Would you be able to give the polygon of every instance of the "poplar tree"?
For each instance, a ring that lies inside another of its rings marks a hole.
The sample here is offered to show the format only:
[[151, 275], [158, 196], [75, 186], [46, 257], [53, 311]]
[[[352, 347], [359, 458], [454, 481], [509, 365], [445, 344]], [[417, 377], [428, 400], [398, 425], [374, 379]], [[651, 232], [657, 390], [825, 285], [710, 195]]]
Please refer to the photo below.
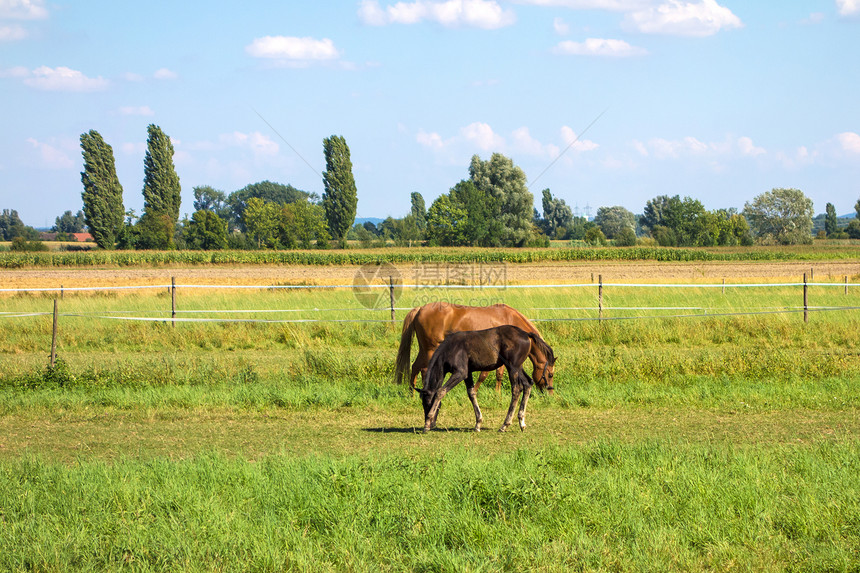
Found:
[[105, 249], [113, 249], [119, 232], [123, 224], [124, 210], [122, 196], [123, 190], [117, 176], [112, 148], [97, 131], [92, 130], [80, 136], [84, 165], [84, 171], [80, 174], [84, 189], [82, 193], [84, 220], [94, 240], [99, 247]]
[[149, 124], [148, 129], [147, 149], [144, 161], [144, 213], [140, 222], [142, 246], [146, 248], [172, 248], [175, 228], [178, 221], [181, 198], [181, 190], [179, 178], [175, 170], [173, 161], [174, 149], [169, 137], [157, 125]]
[[331, 236], [338, 241], [342, 247], [346, 247], [346, 239], [347, 233], [354, 223], [357, 205], [357, 192], [353, 174], [349, 148], [343, 136], [332, 136], [323, 140], [326, 163], [326, 170], [323, 175], [324, 187], [322, 202]]

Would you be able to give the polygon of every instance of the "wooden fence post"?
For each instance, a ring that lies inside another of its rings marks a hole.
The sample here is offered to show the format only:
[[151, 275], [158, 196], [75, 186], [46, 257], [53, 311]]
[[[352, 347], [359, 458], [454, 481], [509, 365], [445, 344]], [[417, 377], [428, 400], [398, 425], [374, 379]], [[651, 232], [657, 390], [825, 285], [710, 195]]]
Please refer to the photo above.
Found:
[[844, 294], [847, 295], [848, 293], [848, 277], [849, 276], [845, 275], [844, 280]]
[[52, 337], [50, 360], [50, 367], [54, 369], [56, 361], [56, 346], [58, 334], [58, 300], [54, 297], [53, 306], [53, 314]]
[[725, 294], [725, 284], [726, 280], [724, 277], [722, 280], [722, 294]]
[[390, 308], [391, 321], [393, 325], [395, 322], [395, 302], [394, 285], [393, 276], [389, 276], [389, 281]]
[[176, 328], [175, 327], [176, 305], [176, 299], [175, 294], [176, 290], [175, 281], [175, 277], [171, 277], [171, 295], [172, 327]]
[[600, 321], [602, 321], [603, 307], [603, 289], [602, 274], [598, 276], [598, 307], [599, 313], [598, 317]]
[[803, 295], [804, 317], [804, 322], [808, 324], [808, 291], [807, 276], [804, 272], [803, 279]]

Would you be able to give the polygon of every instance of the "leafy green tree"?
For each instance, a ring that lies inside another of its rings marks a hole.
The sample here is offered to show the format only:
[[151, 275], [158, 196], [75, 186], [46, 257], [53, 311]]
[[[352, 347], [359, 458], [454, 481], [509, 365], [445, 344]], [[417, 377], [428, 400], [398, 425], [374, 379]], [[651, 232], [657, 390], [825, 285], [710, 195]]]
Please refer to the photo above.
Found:
[[411, 209], [410, 213], [414, 218], [419, 231], [423, 235], [426, 228], [426, 221], [427, 215], [425, 201], [422, 195], [418, 192], [413, 192], [411, 195]]
[[231, 220], [232, 210], [228, 202], [225, 192], [204, 184], [203, 186], [196, 186], [192, 189], [194, 198], [193, 205], [195, 211], [203, 210], [212, 212], [228, 223]]
[[491, 236], [505, 246], [524, 246], [532, 236], [533, 212], [534, 206], [533, 197], [526, 187], [526, 176], [522, 169], [516, 166], [510, 158], [495, 152], [488, 161], [483, 161], [476, 154], [472, 158], [469, 170], [471, 182], [487, 196], [491, 211], [490, 219], [494, 227], [491, 231]]
[[760, 242], [788, 245], [793, 244], [807, 244], [812, 242], [811, 232], [813, 224], [812, 218], [814, 213], [812, 200], [808, 198], [798, 189], [776, 188], [768, 192], [763, 193], [754, 198], [752, 202], [745, 203], [743, 213], [749, 222], [751, 228]]
[[116, 173], [114, 157], [112, 149], [97, 131], [92, 130], [80, 136], [84, 166], [84, 170], [81, 174], [83, 189], [82, 196], [85, 221], [97, 245], [104, 249], [113, 249], [123, 221], [124, 211], [122, 196], [123, 190]]
[[860, 219], [860, 200], [859, 198], [855, 204], [855, 211], [856, 213], [855, 218]]
[[467, 244], [463, 232], [467, 222], [468, 214], [465, 208], [447, 194], [442, 194], [435, 200], [428, 211], [427, 224], [427, 237], [430, 244], [434, 246], [457, 246]]
[[231, 212], [227, 222], [234, 228], [238, 227], [243, 230], [242, 224], [245, 208], [250, 198], [259, 198], [266, 202], [274, 203], [283, 206], [298, 201], [305, 200], [316, 201], [319, 196], [296, 188], [292, 186], [266, 180], [261, 182], [254, 183], [230, 194], [226, 199], [227, 207]]
[[[144, 160], [144, 213], [139, 224], [143, 226], [140, 235], [140, 245], [144, 248], [173, 248], [174, 244], [173, 238], [178, 220], [181, 201], [181, 188], [179, 178], [175, 170], [173, 161], [174, 149], [169, 137], [157, 125], [151, 124], [148, 127], [147, 151]], [[166, 227], [162, 230], [158, 229], [159, 224]], [[164, 237], [169, 237], [165, 246]]]
[[620, 247], [627, 246], [632, 246], [636, 245], [637, 239], [634, 229], [628, 226], [624, 226], [615, 236], [615, 245]]
[[585, 242], [591, 245], [599, 245], [604, 246], [608, 243], [606, 237], [601, 229], [596, 225], [595, 226], [589, 227], [585, 233], [584, 238]]
[[17, 237], [22, 237], [26, 240], [37, 240], [39, 236], [38, 232], [33, 228], [24, 224], [20, 218], [16, 210], [4, 209], [0, 215], [0, 240], [6, 241], [10, 241]]
[[258, 248], [277, 248], [282, 217], [282, 207], [275, 203], [265, 201], [255, 197], [249, 200], [244, 211], [244, 225], [248, 233], [256, 243]]
[[647, 201], [640, 222], [643, 229], [650, 233], [653, 228], [660, 226], [666, 227], [665, 218], [665, 213], [670, 210], [674, 201], [680, 201], [679, 195], [672, 198], [665, 195], [661, 195]]
[[323, 141], [326, 169], [323, 175], [324, 189], [322, 204], [325, 210], [328, 227], [330, 233], [345, 249], [347, 233], [354, 223], [357, 206], [357, 193], [350, 156], [350, 151], [344, 137], [333, 135]]
[[52, 232], [69, 234], [85, 232], [84, 231], [86, 223], [83, 211], [79, 210], [76, 214], [72, 214], [71, 210], [67, 210], [60, 216], [55, 219], [55, 224], [52, 228]]
[[598, 208], [594, 221], [608, 239], [614, 239], [621, 233], [624, 228], [629, 228], [635, 232], [636, 220], [634, 214], [622, 206], [615, 206], [613, 207], [602, 207]]
[[838, 232], [838, 219], [834, 205], [828, 202], [826, 205], [824, 229], [827, 235], [832, 235]]
[[557, 198], [553, 198], [550, 189], [544, 189], [542, 193], [542, 200], [543, 216], [540, 222], [542, 228], [546, 235], [550, 237], [559, 239], [568, 238], [569, 232], [573, 222], [573, 216], [571, 208], [567, 205], [563, 199]]
[[849, 221], [846, 231], [850, 239], [860, 239], [860, 218], [856, 218]]
[[203, 250], [212, 250], [225, 249], [227, 246], [227, 223], [217, 215], [214, 211], [201, 209], [194, 212], [189, 223], [185, 229], [185, 239], [187, 248]]
[[300, 248], [309, 249], [315, 243], [317, 247], [327, 247], [330, 237], [325, 220], [325, 212], [321, 205], [303, 199], [288, 204], [282, 207], [282, 213], [283, 223], [281, 228], [282, 244], [286, 246], [296, 243]]
[[487, 247], [500, 245], [501, 222], [493, 219], [494, 210], [492, 198], [484, 191], [480, 189], [470, 180], [465, 180], [460, 182], [451, 189], [449, 193], [452, 202], [462, 208], [467, 214], [459, 233], [462, 245]]

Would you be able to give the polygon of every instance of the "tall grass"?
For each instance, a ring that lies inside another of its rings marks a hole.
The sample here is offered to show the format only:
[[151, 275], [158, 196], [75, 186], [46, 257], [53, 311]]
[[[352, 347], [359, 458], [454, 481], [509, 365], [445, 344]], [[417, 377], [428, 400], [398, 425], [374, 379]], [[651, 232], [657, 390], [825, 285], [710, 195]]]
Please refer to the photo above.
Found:
[[415, 455], [348, 457], [271, 455], [254, 464], [210, 453], [179, 462], [119, 460], [111, 464], [84, 460], [65, 468], [30, 457], [0, 463], [0, 519], [0, 568], [12, 571], [108, 570], [333, 571], [524, 571], [612, 570], [617, 571], [768, 570], [856, 571], [860, 538], [860, 453], [856, 443], [825, 442], [811, 447], [695, 445], [665, 440], [631, 444], [599, 439], [580, 446], [514, 451], [488, 458], [463, 450], [421, 455], [421, 436], [408, 436], [415, 441]]

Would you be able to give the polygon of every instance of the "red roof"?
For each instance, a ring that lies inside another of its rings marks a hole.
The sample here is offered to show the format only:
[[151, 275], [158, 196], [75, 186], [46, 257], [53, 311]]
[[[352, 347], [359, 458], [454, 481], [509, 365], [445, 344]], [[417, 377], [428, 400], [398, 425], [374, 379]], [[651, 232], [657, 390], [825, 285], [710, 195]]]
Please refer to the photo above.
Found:
[[73, 233], [72, 235], [78, 243], [79, 242], [93, 241], [93, 236], [89, 233]]

